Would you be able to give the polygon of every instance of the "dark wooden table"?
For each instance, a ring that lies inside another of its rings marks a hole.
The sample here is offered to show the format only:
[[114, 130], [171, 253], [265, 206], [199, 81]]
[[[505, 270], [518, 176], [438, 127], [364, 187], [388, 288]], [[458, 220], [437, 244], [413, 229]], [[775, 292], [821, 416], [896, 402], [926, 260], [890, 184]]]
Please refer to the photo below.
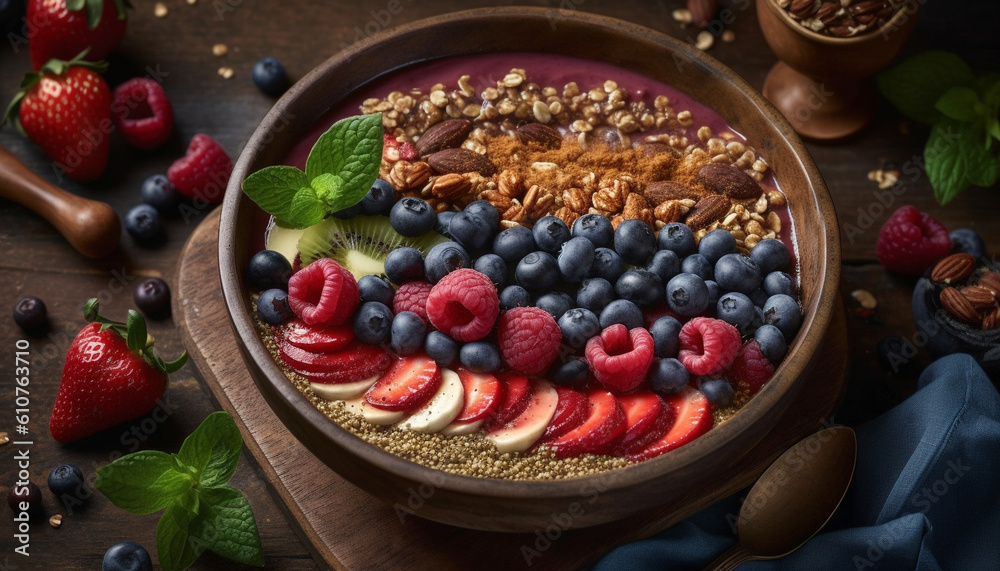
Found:
[[[167, 0], [168, 16], [156, 18], [151, 0], [139, 0], [131, 13], [127, 38], [113, 59], [108, 81], [113, 85], [136, 75], [157, 74], [173, 104], [177, 120], [175, 134], [164, 148], [152, 153], [134, 152], [115, 138], [109, 170], [98, 182], [84, 186], [57, 180], [48, 160], [32, 143], [8, 127], [0, 132], [0, 142], [36, 172], [76, 194], [110, 202], [121, 215], [140, 201], [139, 186], [147, 176], [165, 171], [195, 133], [204, 132], [218, 139], [235, 158], [274, 100], [254, 89], [249, 70], [256, 59], [270, 55], [283, 61], [293, 79], [303, 75], [336, 51], [370, 33], [418, 19], [460, 9], [502, 4], [477, 0], [368, 0], [360, 2], [233, 0]], [[80, 307], [87, 297], [103, 297], [106, 314], [121, 319], [132, 304], [131, 289], [146, 275], [174, 279], [180, 250], [204, 214], [168, 221], [169, 240], [156, 250], [137, 247], [125, 234], [118, 252], [94, 262], [77, 255], [43, 219], [18, 205], [0, 200], [0, 310], [8, 315], [16, 300], [30, 293], [46, 300], [53, 325], [47, 338], [28, 338], [31, 344], [30, 478], [44, 489], [48, 470], [64, 462], [80, 465], [89, 478], [114, 455], [148, 447], [172, 452], [209, 412], [218, 409], [190, 364], [173, 377], [167, 397], [176, 410], [150, 433], [133, 437], [129, 424], [107, 440], [60, 447], [46, 429], [68, 343], [84, 323]], [[878, 202], [877, 186], [865, 177], [873, 168], [918, 164], [927, 130], [914, 124], [902, 129], [900, 117], [884, 103], [874, 124], [851, 142], [809, 145], [833, 196], [844, 241], [842, 289], [849, 313], [851, 384], [836, 420], [854, 424], [879, 413], [912, 390], [918, 372], [931, 358], [921, 349], [915, 367], [893, 377], [877, 366], [874, 351], [878, 339], [893, 333], [911, 339], [915, 331], [909, 309], [913, 281], [890, 275], [875, 261], [874, 246], [879, 226], [898, 205], [909, 203], [936, 216], [949, 228], [971, 227], [983, 235], [991, 252], [1000, 252], [1000, 227], [993, 222], [1000, 204], [997, 190], [971, 189], [945, 208], [936, 204], [924, 173], [906, 177], [887, 209]], [[84, 508], [69, 513], [45, 490], [45, 512], [65, 514], [61, 529], [40, 521], [31, 528], [30, 559], [13, 553], [11, 518], [0, 517], [0, 569], [96, 569], [109, 545], [125, 539], [137, 541], [154, 553], [156, 516], [135, 516], [118, 509], [98, 494]], [[936, 47], [959, 51], [976, 69], [986, 69], [1000, 57], [1000, 46], [991, 37], [996, 8], [928, 2], [905, 53]], [[293, 531], [260, 471], [246, 454], [232, 482], [248, 495], [259, 525], [268, 569], [316, 569], [309, 548]], [[735, 43], [718, 42], [709, 52], [759, 88], [775, 59], [759, 32], [752, 3], [747, 0], [722, 1], [734, 14]], [[537, 0], [531, 4], [575, 9], [631, 20], [693, 43], [694, 29], [680, 27], [670, 15], [683, 1], [645, 2], [622, 0]], [[0, 317], [0, 347], [10, 359], [0, 385], [0, 431], [14, 432], [14, 394], [10, 376], [16, 340], [26, 337], [8, 317]], [[27, 49], [16, 41], [0, 47], [0, 98], [6, 104], [29, 65]], [[170, 320], [151, 322], [150, 329], [163, 355], [174, 356], [183, 350], [179, 333]], [[880, 302], [876, 314], [865, 319], [851, 313], [851, 290], [870, 289]], [[16, 480], [15, 446], [0, 446], [0, 493]], [[237, 566], [208, 552], [195, 564], [195, 569], [229, 569]], [[229, 55], [213, 57], [212, 45], [226, 43]], [[217, 73], [220, 66], [232, 67], [236, 75], [226, 80]], [[848, 238], [847, 224], [863, 229]]]

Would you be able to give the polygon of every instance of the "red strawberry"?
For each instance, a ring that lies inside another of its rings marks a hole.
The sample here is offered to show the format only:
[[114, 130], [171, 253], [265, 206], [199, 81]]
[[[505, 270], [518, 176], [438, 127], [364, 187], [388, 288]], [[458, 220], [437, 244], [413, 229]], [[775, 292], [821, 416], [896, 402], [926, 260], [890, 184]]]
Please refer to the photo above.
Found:
[[127, 19], [127, 0], [29, 0], [26, 9], [26, 20], [31, 24], [29, 36], [29, 47], [33, 68], [37, 70], [50, 59], [70, 59], [89, 49], [85, 57], [89, 61], [104, 60], [116, 49], [125, 35]]
[[154, 352], [151, 337], [147, 336], [145, 323], [139, 312], [129, 311], [128, 325], [107, 320], [99, 315], [97, 299], [92, 299], [85, 305], [85, 316], [91, 323], [83, 328], [70, 345], [49, 426], [52, 435], [60, 444], [72, 442], [147, 413], [154, 408], [166, 389], [169, 374], [176, 371], [186, 362], [187, 354], [170, 363], [165, 362]]
[[505, 425], [523, 412], [527, 407], [530, 401], [530, 383], [527, 377], [519, 374], [509, 373], [498, 378], [504, 387], [503, 397], [494, 415], [488, 422], [487, 431], [495, 427]]
[[677, 412], [675, 408], [663, 402], [660, 412], [647, 432], [639, 436], [626, 444], [624, 443], [615, 447], [611, 453], [612, 455], [625, 458], [631, 458], [646, 449], [650, 444], [659, 440], [673, 428], [676, 418]]
[[632, 394], [618, 397], [626, 417], [626, 431], [622, 438], [620, 446], [627, 446], [648, 432], [654, 427], [664, 405], [663, 398], [649, 391], [640, 391]]
[[425, 355], [414, 355], [399, 359], [381, 376], [365, 395], [365, 400], [374, 407], [385, 410], [396, 411], [412, 411], [417, 409], [435, 394], [441, 383], [441, 372], [434, 360]]
[[278, 344], [279, 356], [294, 370], [311, 381], [323, 383], [351, 383], [382, 374], [388, 369], [392, 361], [391, 357], [383, 348], [354, 341], [345, 346], [342, 350], [334, 352], [316, 353], [299, 348], [285, 341]]
[[279, 328], [275, 328], [276, 335], [296, 347], [317, 353], [335, 351], [340, 350], [354, 339], [353, 331], [350, 325], [343, 325], [320, 328], [308, 325], [299, 319], [293, 319]]
[[233, 165], [229, 156], [221, 145], [206, 134], [197, 134], [191, 139], [185, 156], [175, 161], [168, 169], [167, 176], [170, 181], [183, 196], [213, 204], [222, 203]]
[[599, 453], [620, 439], [627, 429], [625, 415], [617, 399], [609, 392], [602, 390], [594, 390], [587, 395], [589, 402], [589, 415], [583, 423], [560, 437], [545, 444], [555, 451], [556, 456], [562, 458], [576, 456], [586, 453]]
[[4, 122], [15, 114], [23, 130], [67, 176], [79, 182], [92, 182], [103, 173], [107, 164], [110, 147], [110, 133], [114, 127], [111, 121], [111, 94], [107, 85], [97, 72], [107, 69], [104, 63], [96, 64], [87, 62], [51, 60], [43, 66], [39, 72], [26, 74], [21, 89], [6, 111]]
[[693, 440], [711, 429], [714, 423], [714, 418], [711, 411], [711, 405], [703, 394], [695, 389], [688, 387], [679, 393], [665, 397], [665, 404], [674, 410], [676, 418], [671, 428], [659, 439], [649, 444], [641, 450], [633, 453], [628, 457], [634, 461], [640, 461], [652, 458], [674, 449]]
[[161, 85], [152, 79], [144, 78], [134, 78], [120, 85], [114, 90], [112, 107], [115, 125], [125, 141], [134, 147], [144, 150], [154, 150], [167, 141], [173, 129], [174, 119], [173, 109]]
[[554, 439], [577, 427], [585, 421], [588, 415], [590, 405], [586, 395], [579, 391], [565, 387], [557, 387], [557, 392], [559, 400], [553, 417], [543, 436], [543, 441]]
[[472, 422], [489, 417], [499, 406], [503, 398], [504, 388], [500, 381], [492, 375], [487, 373], [478, 373], [463, 369], [458, 369], [457, 373], [463, 385], [465, 402], [462, 410], [454, 422], [463, 423]]

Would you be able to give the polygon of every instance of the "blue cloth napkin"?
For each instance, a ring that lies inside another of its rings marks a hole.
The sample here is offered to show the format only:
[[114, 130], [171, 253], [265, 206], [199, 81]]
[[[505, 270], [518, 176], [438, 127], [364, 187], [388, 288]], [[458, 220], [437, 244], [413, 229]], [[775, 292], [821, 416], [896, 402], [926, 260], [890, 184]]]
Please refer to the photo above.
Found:
[[[921, 374], [918, 391], [895, 408], [856, 429], [858, 440], [857, 468], [848, 496], [824, 531], [790, 556], [779, 560], [744, 563], [739, 570], [868, 570], [971, 571], [1000, 569], [1000, 395], [977, 363], [969, 355], [955, 354], [936, 361]], [[652, 538], [623, 545], [609, 552], [593, 567], [593, 571], [699, 570], [736, 542], [730, 522], [734, 520], [746, 490], [696, 514]]]

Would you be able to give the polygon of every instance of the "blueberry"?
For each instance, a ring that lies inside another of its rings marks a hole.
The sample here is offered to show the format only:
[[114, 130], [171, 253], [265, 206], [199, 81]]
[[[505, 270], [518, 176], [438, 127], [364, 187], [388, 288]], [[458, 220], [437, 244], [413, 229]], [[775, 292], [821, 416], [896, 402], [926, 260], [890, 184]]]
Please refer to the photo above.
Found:
[[695, 248], [695, 240], [690, 228], [683, 223], [677, 222], [666, 224], [659, 232], [658, 237], [658, 248], [662, 250], [669, 250], [674, 252], [678, 257], [683, 258], [693, 252]]
[[[135, 288], [133, 292], [133, 300], [137, 308], [149, 317], [162, 317], [170, 314], [171, 294], [169, 286], [163, 279], [156, 277], [150, 277], [142, 280]], [[283, 288], [268, 288], [283, 291]]]
[[589, 380], [590, 372], [587, 362], [578, 356], [572, 355], [564, 362], [556, 362], [548, 373], [548, 377], [554, 385], [575, 388], [584, 388]]
[[264, 322], [271, 325], [280, 325], [295, 316], [288, 302], [288, 293], [281, 289], [273, 288], [265, 291], [261, 293], [257, 302], [258, 312], [258, 317]]
[[393, 316], [390, 332], [390, 346], [393, 352], [399, 355], [409, 355], [417, 351], [424, 345], [426, 333], [426, 326], [422, 318], [414, 312], [408, 311], [403, 311]]
[[648, 375], [653, 391], [660, 394], [665, 395], [676, 393], [684, 389], [688, 384], [690, 380], [690, 374], [682, 363], [675, 358], [659, 358], [655, 359], [649, 371]]
[[666, 287], [666, 296], [668, 305], [672, 311], [683, 317], [690, 317], [698, 315], [705, 311], [708, 306], [709, 291], [704, 281], [697, 275], [689, 273], [682, 273], [669, 281]]
[[588, 276], [595, 259], [595, 248], [592, 242], [584, 237], [574, 237], [564, 243], [558, 255], [557, 260], [560, 274], [565, 282], [574, 284], [579, 283]]
[[531, 230], [523, 226], [515, 226], [502, 231], [494, 238], [493, 245], [493, 252], [509, 264], [515, 264], [537, 248]]
[[721, 289], [718, 285], [714, 280], [705, 280], [706, 287], [708, 288], [708, 307], [713, 308], [716, 306], [721, 294]]
[[482, 219], [485, 223], [491, 239], [495, 234], [500, 222], [500, 213], [495, 206], [485, 200], [477, 200], [467, 205], [464, 209], [464, 211], [477, 216]]
[[459, 360], [464, 367], [475, 372], [493, 372], [499, 369], [501, 365], [501, 359], [497, 348], [489, 343], [480, 341], [466, 343], [459, 349]]
[[699, 389], [716, 409], [728, 406], [731, 402], [735, 392], [731, 384], [723, 378], [709, 378], [702, 380], [699, 384]]
[[273, 250], [260, 250], [252, 256], [247, 266], [246, 277], [249, 287], [259, 290], [264, 290], [274, 288], [287, 289], [289, 280], [293, 272], [291, 264], [281, 253]]
[[47, 331], [48, 327], [47, 308], [45, 304], [40, 298], [33, 296], [26, 296], [17, 301], [13, 310], [13, 320], [26, 332], [33, 335], [42, 335]]
[[601, 278], [590, 278], [583, 281], [577, 291], [576, 298], [576, 305], [598, 314], [610, 303], [615, 299], [614, 287], [608, 280]]
[[595, 277], [602, 278], [614, 284], [625, 271], [625, 261], [613, 250], [608, 248], [598, 247], [595, 251], [594, 261], [590, 273], [590, 277]]
[[749, 297], [744, 294], [737, 292], [730, 292], [721, 296], [717, 303], [717, 318], [732, 325], [742, 334], [746, 335], [752, 328], [754, 320], [756, 316], [755, 307]]
[[458, 358], [459, 348], [459, 343], [447, 335], [437, 330], [427, 331], [424, 347], [427, 354], [436, 361], [439, 366], [446, 367], [450, 365]]
[[515, 277], [518, 284], [531, 292], [538, 292], [550, 290], [555, 286], [559, 278], [558, 264], [556, 260], [549, 252], [537, 251], [526, 255], [517, 265], [515, 269]]
[[151, 559], [146, 549], [137, 543], [130, 541], [124, 541], [115, 544], [107, 550], [104, 556], [102, 566], [102, 571], [152, 571], [153, 568]]
[[714, 279], [723, 291], [749, 294], [762, 285], [762, 275], [760, 270], [750, 257], [742, 254], [735, 253], [723, 255], [716, 263], [714, 270]]
[[352, 323], [352, 329], [356, 338], [363, 343], [378, 345], [386, 343], [390, 340], [393, 320], [393, 315], [388, 306], [378, 302], [367, 302], [362, 304], [355, 314]]
[[28, 485], [15, 485], [10, 487], [7, 496], [7, 501], [10, 508], [18, 514], [22, 512], [20, 504], [23, 502], [28, 504], [28, 510], [29, 518], [32, 520], [41, 515], [43, 510], [41, 490], [34, 482], [28, 482]]
[[649, 330], [654, 342], [654, 354], [658, 357], [664, 358], [677, 356], [679, 349], [679, 334], [682, 324], [675, 318], [671, 316], [663, 316], [656, 320], [652, 325]]
[[561, 219], [555, 216], [550, 215], [542, 218], [535, 223], [532, 230], [533, 237], [538, 248], [543, 251], [553, 254], [558, 253], [564, 242], [570, 239], [570, 231], [565, 222]]
[[643, 221], [635, 219], [628, 219], [621, 222], [614, 234], [614, 249], [626, 263], [637, 265], [645, 265], [656, 249], [656, 237], [651, 227]]
[[957, 253], [962, 252], [967, 253], [977, 258], [981, 258], [986, 256], [986, 249], [985, 244], [981, 236], [972, 229], [964, 228], [955, 230], [949, 235], [953, 245], [952, 252]]
[[431, 248], [424, 263], [424, 271], [430, 283], [436, 283], [447, 274], [458, 269], [471, 267], [471, 258], [465, 249], [459, 244], [455, 242], [443, 242]]
[[176, 189], [166, 176], [162, 174], [158, 174], [149, 177], [142, 182], [141, 191], [141, 195], [143, 202], [155, 208], [161, 215], [168, 216], [177, 214], [180, 201], [180, 196]]
[[535, 301], [535, 307], [544, 310], [558, 320], [563, 314], [574, 306], [574, 299], [567, 294], [562, 292], [549, 292], [538, 297]]
[[267, 95], [278, 96], [282, 94], [289, 87], [290, 83], [284, 66], [276, 59], [272, 57], [266, 57], [257, 61], [254, 65], [251, 73], [253, 82], [257, 88]]
[[725, 255], [736, 252], [736, 243], [735, 239], [729, 231], [725, 229], [717, 229], [707, 233], [698, 244], [698, 253], [704, 256], [710, 263], [715, 264]]
[[694, 274], [700, 277], [704, 280], [715, 280], [713, 263], [712, 265], [706, 257], [700, 254], [692, 254], [683, 258], [681, 265], [681, 272], [684, 273]]
[[346, 220], [351, 219], [358, 215], [361, 211], [361, 207], [360, 202], [353, 205], [343, 209], [331, 213], [331, 216], [340, 219]]
[[362, 276], [358, 281], [359, 295], [361, 303], [373, 301], [381, 303], [387, 306], [392, 306], [395, 291], [393, 287], [387, 279], [379, 275], [370, 274]]
[[784, 357], [787, 351], [787, 344], [784, 336], [778, 328], [773, 325], [765, 324], [757, 328], [754, 334], [754, 338], [758, 343], [762, 355], [775, 365], [779, 364]]
[[60, 499], [61, 503], [69, 509], [82, 503], [88, 499], [91, 493], [86, 487], [83, 474], [79, 467], [69, 464], [63, 464], [50, 471], [47, 481], [48, 487], [55, 496]]
[[496, 254], [485, 254], [477, 259], [473, 265], [474, 269], [490, 278], [493, 283], [498, 289], [502, 289], [507, 281], [508, 277], [508, 268], [506, 262]]
[[493, 232], [487, 221], [474, 212], [464, 211], [452, 216], [448, 226], [448, 234], [469, 252], [481, 252], [493, 239]]
[[760, 270], [761, 274], [765, 275], [771, 272], [788, 269], [790, 262], [790, 254], [786, 246], [781, 240], [773, 239], [764, 239], [756, 244], [750, 253], [750, 257]]
[[790, 296], [794, 296], [795, 290], [795, 284], [791, 275], [785, 272], [779, 271], [768, 273], [763, 281], [763, 291], [769, 296], [780, 294], [784, 294]]
[[384, 262], [385, 273], [389, 280], [397, 285], [412, 281], [425, 279], [425, 263], [420, 250], [410, 247], [397, 247], [388, 253]]
[[515, 285], [510, 285], [501, 290], [499, 296], [500, 307], [505, 310], [515, 307], [527, 307], [531, 305], [531, 300], [529, 292], [521, 286]]
[[132, 208], [126, 215], [124, 221], [124, 225], [127, 232], [137, 243], [145, 245], [153, 243], [162, 237], [163, 229], [161, 222], [159, 213], [154, 207], [147, 204], [142, 204]]
[[565, 343], [574, 348], [582, 348], [590, 338], [600, 334], [602, 328], [598, 317], [592, 311], [582, 308], [574, 308], [565, 312], [558, 320], [558, 324], [562, 332], [562, 338]]
[[436, 223], [436, 214], [433, 208], [425, 201], [419, 198], [411, 197], [404, 197], [396, 202], [391, 209], [389, 216], [390, 223], [394, 230], [401, 235], [408, 237], [415, 237], [420, 236], [432, 230]]
[[638, 327], [642, 327], [644, 322], [641, 310], [633, 302], [626, 300], [618, 299], [609, 303], [600, 314], [599, 319], [602, 329], [614, 324], [619, 323], [624, 325], [630, 330]]
[[747, 295], [756, 307], [762, 308], [764, 304], [769, 296], [763, 289], [762, 287], [759, 287]]
[[780, 294], [769, 297], [763, 308], [764, 316], [764, 323], [775, 325], [783, 334], [787, 342], [790, 342], [798, 331], [801, 324], [801, 310], [795, 299], [790, 296], [782, 294]]
[[612, 245], [614, 237], [614, 230], [609, 219], [603, 215], [591, 213], [582, 216], [574, 222], [571, 233], [573, 237], [582, 237], [586, 238], [593, 243], [595, 247], [608, 247]]
[[660, 250], [655, 252], [645, 268], [658, 276], [663, 284], [667, 283], [670, 279], [680, 273], [680, 259], [672, 250]]
[[657, 275], [647, 270], [640, 269], [626, 271], [615, 284], [615, 292], [619, 298], [631, 301], [640, 307], [649, 307], [661, 303], [664, 299], [663, 283]]
[[364, 215], [371, 216], [379, 215], [388, 216], [396, 201], [396, 195], [395, 190], [390, 183], [378, 177], [360, 202], [360, 213]]
[[437, 222], [434, 229], [438, 234], [449, 238], [453, 238], [449, 232], [450, 221], [458, 214], [457, 212], [448, 210], [437, 214]]
[[917, 349], [908, 339], [895, 335], [889, 335], [881, 339], [878, 343], [876, 349], [876, 357], [879, 364], [885, 371], [891, 374], [896, 374], [906, 370], [914, 363], [913, 359], [917, 353]]

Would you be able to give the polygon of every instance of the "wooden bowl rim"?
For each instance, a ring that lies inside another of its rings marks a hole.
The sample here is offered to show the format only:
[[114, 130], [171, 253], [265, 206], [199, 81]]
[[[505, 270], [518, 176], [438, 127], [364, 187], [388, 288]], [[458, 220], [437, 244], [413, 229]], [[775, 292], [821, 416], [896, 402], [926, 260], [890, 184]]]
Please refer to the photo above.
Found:
[[873, 38], [884, 36], [880, 31], [884, 28], [891, 28], [895, 33], [904, 28], [900, 21], [905, 22], [909, 17], [914, 17], [919, 8], [919, 4], [915, 4], [915, 10], [911, 13], [904, 9], [910, 4], [904, 4], [882, 27], [857, 36], [842, 38], [821, 34], [803, 26], [793, 19], [789, 13], [778, 6], [774, 0], [757, 0], [758, 5], [764, 3], [786, 27], [808, 39], [823, 44], [840, 47], [862, 44]]
[[[226, 304], [240, 344], [254, 359], [248, 366], [257, 366], [273, 388], [298, 414], [298, 418], [280, 418], [325, 438], [387, 472], [420, 482], [434, 482], [438, 487], [460, 493], [498, 498], [543, 499], [578, 497], [582, 486], [598, 483], [606, 489], [627, 488], [695, 465], [747, 425], [770, 413], [772, 408], [798, 381], [788, 372], [794, 368], [801, 373], [811, 360], [829, 324], [839, 294], [840, 256], [839, 229], [834, 218], [811, 240], [819, 240], [827, 256], [816, 265], [822, 278], [811, 303], [805, 309], [801, 328], [776, 376], [742, 409], [722, 425], [697, 438], [699, 446], [683, 446], [666, 455], [610, 472], [553, 481], [522, 481], [476, 478], [433, 469], [393, 455], [348, 432], [319, 411], [286, 379], [259, 337], [255, 323], [243, 310], [245, 292], [235, 258], [236, 221], [241, 202], [250, 200], [242, 195], [241, 184], [271, 130], [280, 126], [280, 119], [294, 104], [297, 96], [369, 47], [415, 33], [427, 33], [440, 25], [464, 21], [507, 20], [517, 18], [546, 21], [557, 18], [599, 31], [625, 33], [687, 57], [690, 63], [733, 84], [757, 112], [763, 115], [795, 154], [790, 162], [802, 170], [811, 187], [812, 204], [818, 215], [834, 212], [832, 201], [822, 177], [804, 145], [787, 120], [760, 93], [729, 68], [699, 50], [662, 33], [631, 22], [600, 15], [569, 10], [534, 7], [505, 7], [472, 9], [426, 18], [385, 31], [340, 51], [306, 75], [278, 101], [256, 129], [238, 159], [229, 182], [220, 225], [219, 266]], [[387, 69], [373, 75], [371, 79], [393, 71]], [[436, 58], [413, 59], [412, 64]]]

